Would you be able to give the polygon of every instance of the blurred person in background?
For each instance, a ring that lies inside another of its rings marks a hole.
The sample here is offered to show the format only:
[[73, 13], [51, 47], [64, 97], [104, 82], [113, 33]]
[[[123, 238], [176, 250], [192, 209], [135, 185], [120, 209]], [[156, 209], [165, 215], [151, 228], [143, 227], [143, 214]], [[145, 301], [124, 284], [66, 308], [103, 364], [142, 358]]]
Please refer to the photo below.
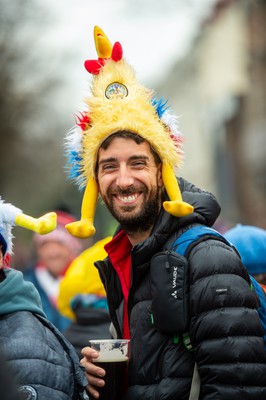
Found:
[[104, 239], [100, 240], [84, 251], [72, 262], [67, 271], [60, 284], [58, 299], [58, 308], [61, 313], [68, 318], [72, 319], [70, 326], [64, 331], [64, 335], [72, 344], [75, 348], [79, 357], [82, 358], [81, 351], [83, 347], [87, 346], [90, 339], [103, 339], [112, 338], [109, 329], [111, 324], [108, 308], [105, 289], [99, 276], [98, 271], [93, 263], [99, 259], [103, 259], [108, 255], [104, 249], [104, 245], [113, 239], [109, 236]]
[[33, 265], [24, 270], [24, 278], [34, 284], [40, 295], [44, 311], [48, 319], [62, 332], [68, 327], [71, 321], [59, 312], [57, 306], [57, 300], [60, 282], [73, 259], [81, 252], [82, 248], [81, 240], [73, 237], [66, 231], [64, 227], [66, 223], [75, 221], [75, 218], [69, 213], [62, 211], [57, 211], [57, 226], [55, 230], [46, 235], [40, 235], [35, 233], [33, 237], [33, 242], [35, 254]]
[[252, 275], [256, 280], [263, 288], [266, 293], [266, 230], [262, 228], [254, 226], [238, 224], [223, 234], [236, 248], [240, 254], [242, 260], [250, 275]]
[[86, 399], [85, 389], [87, 382], [83, 370], [80, 366], [78, 357], [73, 347], [45, 316], [38, 292], [32, 283], [24, 280], [22, 272], [9, 267], [8, 263], [12, 252], [12, 237], [11, 228], [16, 224], [12, 215], [18, 210], [13, 205], [4, 203], [0, 198], [0, 367], [1, 371], [0, 378], [0, 398], [4, 400], [27, 399], [45, 400], [49, 399], [66, 400]]

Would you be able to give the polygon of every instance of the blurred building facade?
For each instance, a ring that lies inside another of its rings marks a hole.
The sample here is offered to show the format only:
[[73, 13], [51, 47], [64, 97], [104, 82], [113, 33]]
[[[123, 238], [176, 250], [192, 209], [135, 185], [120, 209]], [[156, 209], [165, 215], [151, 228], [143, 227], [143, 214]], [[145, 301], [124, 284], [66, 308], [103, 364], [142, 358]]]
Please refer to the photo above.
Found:
[[266, 192], [266, 54], [266, 1], [237, 0], [233, 1], [217, 1], [210, 17], [204, 24], [188, 55], [176, 64], [165, 79], [155, 90], [169, 100], [169, 105], [180, 114], [180, 128], [185, 137], [185, 165], [178, 173], [197, 185], [213, 192], [222, 206], [222, 218], [233, 224], [239, 222], [266, 227], [266, 212], [265, 208]]

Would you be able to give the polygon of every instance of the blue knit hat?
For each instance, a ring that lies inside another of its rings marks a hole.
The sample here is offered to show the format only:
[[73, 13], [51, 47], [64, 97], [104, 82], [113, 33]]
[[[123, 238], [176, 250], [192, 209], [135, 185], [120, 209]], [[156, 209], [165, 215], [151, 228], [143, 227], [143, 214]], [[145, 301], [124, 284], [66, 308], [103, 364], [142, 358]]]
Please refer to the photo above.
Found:
[[243, 262], [248, 271], [251, 275], [255, 275], [263, 273], [266, 273], [266, 230], [258, 227], [238, 224], [236, 226], [224, 233], [224, 235], [236, 248], [240, 254]]

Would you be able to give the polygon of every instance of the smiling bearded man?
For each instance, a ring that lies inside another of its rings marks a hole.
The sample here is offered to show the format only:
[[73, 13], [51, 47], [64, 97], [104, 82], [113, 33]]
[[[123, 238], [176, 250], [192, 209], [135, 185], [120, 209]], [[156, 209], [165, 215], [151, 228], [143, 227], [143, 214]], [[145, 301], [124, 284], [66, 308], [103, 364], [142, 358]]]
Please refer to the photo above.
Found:
[[[78, 117], [77, 126], [67, 136], [71, 174], [84, 191], [80, 220], [65, 227], [72, 235], [85, 238], [94, 234], [94, 215], [99, 192], [104, 202], [119, 223], [112, 239], [104, 247], [108, 255], [104, 260], [95, 263], [106, 291], [114, 338], [130, 339], [130, 350], [128, 366], [128, 381], [124, 383], [125, 393], [124, 400], [169, 400], [176, 399], [189, 400], [196, 389], [199, 400], [266, 400], [266, 353], [264, 348], [263, 331], [258, 312], [259, 303], [246, 271], [238, 255], [227, 242], [205, 235], [196, 240], [186, 257], [172, 250], [173, 243], [185, 233], [192, 235], [193, 228], [212, 227], [220, 212], [220, 207], [214, 196], [181, 178], [175, 176], [175, 172], [182, 164], [182, 136], [179, 131], [175, 116], [171, 114], [165, 100], [156, 98], [152, 91], [139, 83], [132, 68], [123, 57], [122, 46], [117, 41], [113, 46], [100, 28], [95, 26], [94, 37], [98, 59], [85, 61], [86, 70], [93, 75], [90, 94], [86, 99], [87, 110]], [[99, 389], [104, 386], [106, 371], [94, 363], [99, 354], [90, 347], [84, 347], [81, 364], [85, 368], [90, 399], [99, 399]]]
[[161, 191], [162, 187], [161, 172], [161, 164], [157, 154], [152, 150], [149, 144], [140, 137], [133, 133], [127, 132], [119, 132], [112, 135], [104, 142], [100, 148], [98, 158], [97, 179], [101, 196], [110, 212], [128, 234], [150, 231], [159, 213], [161, 206]]

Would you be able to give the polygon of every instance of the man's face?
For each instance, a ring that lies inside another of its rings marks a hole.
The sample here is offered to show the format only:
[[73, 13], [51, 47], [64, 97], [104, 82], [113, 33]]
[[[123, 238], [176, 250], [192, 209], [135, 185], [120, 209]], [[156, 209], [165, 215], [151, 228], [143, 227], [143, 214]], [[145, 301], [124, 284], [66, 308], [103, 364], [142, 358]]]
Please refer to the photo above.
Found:
[[121, 225], [127, 232], [146, 231], [152, 227], [159, 212], [161, 204], [161, 190], [162, 186], [161, 165], [156, 165], [150, 146], [146, 141], [138, 145], [133, 139], [116, 137], [112, 140], [107, 149], [100, 148], [98, 156], [98, 174], [97, 176], [100, 194], [109, 210]]

